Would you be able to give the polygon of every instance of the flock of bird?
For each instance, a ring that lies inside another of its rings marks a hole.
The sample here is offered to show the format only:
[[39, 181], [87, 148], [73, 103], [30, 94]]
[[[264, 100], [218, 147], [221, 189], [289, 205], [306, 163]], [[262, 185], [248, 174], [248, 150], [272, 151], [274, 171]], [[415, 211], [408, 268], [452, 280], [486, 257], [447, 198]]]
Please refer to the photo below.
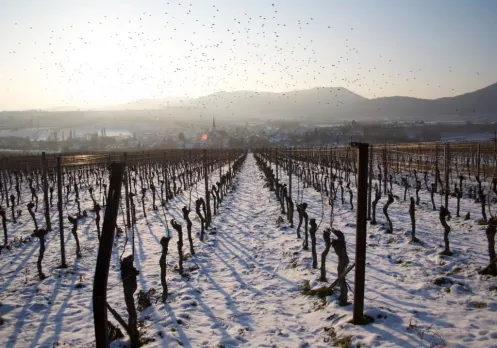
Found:
[[[422, 69], [414, 68], [402, 71], [396, 68], [386, 69], [393, 60], [388, 56], [366, 57], [361, 53], [359, 35], [354, 27], [337, 29], [333, 23], [326, 23], [313, 17], [300, 19], [294, 22], [281, 15], [279, 7], [272, 3], [254, 13], [243, 9], [223, 11], [220, 6], [198, 9], [191, 4], [178, 2], [164, 2], [165, 11], [150, 13], [144, 12], [123, 16], [109, 14], [91, 18], [81, 23], [53, 28], [44, 38], [42, 32], [33, 34], [34, 42], [18, 42], [16, 47], [10, 47], [9, 54], [30, 58], [30, 64], [23, 69], [38, 70], [37, 75], [45, 79], [44, 90], [60, 93], [61, 88], [67, 90], [62, 103], [69, 105], [89, 95], [100, 94], [101, 99], [110, 100], [117, 95], [132, 97], [137, 90], [151, 98], [160, 98], [166, 95], [184, 95], [185, 99], [174, 104], [198, 108], [225, 105], [225, 95], [219, 94], [192, 102], [191, 98], [219, 91], [249, 90], [279, 91], [278, 98], [292, 101], [298, 90], [320, 86], [340, 86], [355, 91], [365, 91], [371, 99], [380, 96], [383, 88], [393, 89], [400, 80], [415, 83]], [[346, 102], [338, 92], [330, 90], [330, 95], [318, 102], [338, 107]], [[36, 33], [37, 28], [20, 20], [13, 23], [15, 28], [23, 26]], [[241, 99], [252, 98], [255, 93], [243, 92], [231, 97]], [[330, 38], [329, 46], [325, 48], [316, 36]], [[171, 106], [165, 99], [163, 108]], [[334, 31], [340, 31], [341, 35], [334, 37]], [[9, 83], [16, 76], [9, 76]], [[17, 35], [14, 28], [11, 35]]]

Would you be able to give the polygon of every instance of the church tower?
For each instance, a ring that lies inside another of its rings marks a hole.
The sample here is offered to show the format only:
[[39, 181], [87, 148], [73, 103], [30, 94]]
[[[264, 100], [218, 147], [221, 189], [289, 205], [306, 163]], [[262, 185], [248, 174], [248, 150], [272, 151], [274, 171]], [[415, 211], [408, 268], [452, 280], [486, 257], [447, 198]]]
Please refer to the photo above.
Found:
[[214, 134], [212, 135], [216, 134], [216, 128], [215, 119], [213, 116], [212, 134]]

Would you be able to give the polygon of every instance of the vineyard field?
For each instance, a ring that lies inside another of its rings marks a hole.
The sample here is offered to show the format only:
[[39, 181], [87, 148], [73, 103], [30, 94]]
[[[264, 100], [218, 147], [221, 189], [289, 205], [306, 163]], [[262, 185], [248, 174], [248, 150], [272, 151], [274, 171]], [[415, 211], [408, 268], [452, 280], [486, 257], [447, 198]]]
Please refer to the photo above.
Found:
[[[124, 201], [120, 204], [117, 226], [124, 232], [113, 241], [107, 290], [107, 303], [127, 321], [127, 308], [124, 299], [120, 260], [125, 255], [134, 254], [134, 265], [138, 271], [137, 291], [149, 292], [150, 306], [142, 309], [137, 298], [139, 339], [146, 347], [326, 347], [330, 346], [397, 347], [497, 347], [497, 278], [477, 273], [489, 263], [486, 226], [481, 223], [481, 206], [465, 196], [460, 199], [460, 218], [454, 214], [455, 197], [450, 197], [450, 256], [441, 254], [444, 248], [444, 230], [440, 222], [440, 212], [432, 208], [430, 192], [419, 189], [420, 204], [416, 206], [416, 242], [411, 242], [411, 222], [409, 214], [409, 197], [416, 195], [411, 187], [404, 201], [405, 187], [395, 182], [390, 188], [395, 199], [388, 211], [393, 227], [392, 233], [386, 233], [387, 224], [381, 209], [389, 199], [384, 193], [378, 201], [376, 216], [378, 225], [367, 225], [365, 308], [364, 314], [374, 321], [366, 325], [352, 325], [354, 270], [346, 276], [349, 289], [348, 305], [340, 307], [338, 287], [330, 294], [320, 294], [320, 288], [337, 280], [337, 255], [331, 250], [326, 257], [326, 282], [319, 281], [320, 269], [313, 269], [311, 251], [302, 249], [303, 238], [297, 239], [297, 212], [292, 227], [280, 210], [280, 205], [257, 161], [265, 161], [274, 172], [279, 171], [280, 182], [290, 185], [288, 173], [256, 152], [247, 155], [201, 240], [201, 221], [194, 213], [196, 200], [206, 195], [204, 182], [199, 173], [197, 181], [157, 208], [150, 189], [137, 204], [136, 221], [131, 229], [126, 228]], [[70, 231], [74, 225], [65, 217], [64, 222], [67, 268], [60, 268], [60, 245], [56, 191], [53, 206], [49, 210], [54, 230], [47, 234], [43, 268], [46, 278], [40, 281], [36, 268], [39, 246], [38, 239], [20, 240], [33, 234], [33, 222], [24, 207], [31, 199], [31, 193], [24, 181], [20, 198], [23, 211], [15, 223], [9, 218], [6, 225], [11, 246], [0, 252], [0, 346], [9, 347], [95, 346], [92, 299], [92, 292], [99, 240], [95, 226], [94, 201], [88, 189], [93, 186], [96, 202], [103, 202], [106, 192], [94, 184], [80, 184], [80, 209], [88, 212], [77, 224], [81, 256], [76, 258], [76, 243]], [[357, 187], [353, 179], [342, 203], [339, 192], [335, 197], [331, 221], [329, 192], [309, 186], [298, 172], [307, 165], [302, 157], [295, 157], [291, 184], [295, 203], [307, 203], [307, 215], [318, 223], [316, 243], [319, 266], [325, 245], [323, 230], [331, 225], [344, 233], [350, 265], [354, 262], [356, 242], [356, 208], [350, 206], [349, 193], [356, 207]], [[189, 252], [188, 241], [185, 236], [183, 274], [178, 269], [177, 231], [170, 225], [172, 218], [181, 224], [186, 235], [182, 207], [190, 207], [192, 211], [194, 255]], [[159, 261], [161, 257], [161, 237], [172, 236], [167, 255], [167, 301], [160, 301], [161, 283]], [[213, 161], [215, 168], [208, 173], [210, 183], [218, 181], [221, 174], [230, 172], [233, 161], [226, 163]], [[78, 214], [76, 193], [70, 190], [64, 211], [65, 216]], [[40, 195], [40, 206], [36, 214], [37, 224], [44, 227], [43, 195]], [[131, 342], [122, 327], [125, 336], [110, 343], [112, 347], [128, 346]], [[159, 177], [155, 175], [150, 181], [160, 188]], [[437, 207], [443, 204], [441, 195], [435, 197]], [[394, 181], [400, 182], [402, 165]], [[109, 321], [119, 325], [109, 312]], [[1, 202], [9, 217], [11, 211]], [[490, 202], [489, 212], [496, 211]], [[377, 183], [375, 171], [372, 185]]]

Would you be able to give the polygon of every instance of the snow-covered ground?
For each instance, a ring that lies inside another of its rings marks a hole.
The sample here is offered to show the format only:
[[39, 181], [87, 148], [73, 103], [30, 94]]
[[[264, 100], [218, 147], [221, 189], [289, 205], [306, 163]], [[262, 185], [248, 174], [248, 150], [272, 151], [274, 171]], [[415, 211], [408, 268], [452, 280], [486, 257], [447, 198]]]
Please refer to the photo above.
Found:
[[[275, 224], [280, 212], [274, 193], [269, 191], [252, 155], [249, 155], [235, 182], [235, 189], [225, 199], [218, 215], [214, 216], [211, 230], [202, 243], [198, 238], [199, 222], [192, 211], [196, 255], [184, 262], [188, 277], [181, 277], [173, 268], [177, 264], [176, 235], [169, 225], [169, 231], [173, 236], [169, 248], [167, 277], [170, 293], [167, 304], [157, 302], [139, 314], [143, 336], [155, 339], [146, 346], [224, 347], [247, 346], [274, 347], [326, 347], [334, 344], [393, 347], [426, 347], [444, 344], [455, 347], [497, 347], [496, 295], [497, 279], [479, 276], [476, 271], [488, 263], [486, 239], [483, 227], [478, 225], [480, 206], [466, 199], [462, 201], [462, 216], [469, 210], [473, 220], [453, 217], [449, 224], [453, 228], [450, 237], [453, 256], [441, 256], [443, 235], [437, 212], [432, 212], [428, 193], [421, 191], [421, 205], [417, 210], [417, 236], [423, 243], [410, 244], [410, 223], [407, 206], [399, 187], [395, 192], [402, 199], [392, 204], [389, 211], [393, 221], [394, 233], [388, 236], [381, 225], [368, 227], [365, 313], [375, 319], [374, 323], [363, 326], [351, 325], [352, 305], [339, 307], [336, 294], [323, 299], [303, 295], [301, 289], [305, 281], [310, 281], [311, 286], [318, 287], [319, 270], [313, 270], [311, 252], [303, 250], [293, 227]], [[93, 213], [78, 227], [83, 257], [77, 260], [69, 223], [65, 225], [69, 269], [59, 269], [59, 242], [57, 224], [48, 236], [44, 267], [47, 279], [39, 282], [36, 271], [39, 242], [33, 241], [8, 251], [4, 249], [0, 257], [0, 315], [4, 321], [0, 328], [0, 346], [89, 346], [94, 342], [92, 306], [92, 282], [98, 244]], [[184, 226], [181, 208], [189, 203], [189, 192], [168, 203], [167, 213], [151, 211], [151, 196], [147, 204], [148, 225], [143, 217], [141, 206], [137, 204], [136, 247], [135, 265], [139, 271], [138, 290], [161, 289], [159, 276], [160, 238], [166, 234], [165, 220], [174, 218]], [[108, 303], [126, 318], [126, 313], [119, 273], [119, 255], [131, 253], [130, 243], [123, 250], [124, 238], [120, 237], [113, 251], [108, 291]], [[303, 190], [303, 200], [309, 204], [309, 218], [323, 219], [317, 233], [318, 257], [324, 249], [322, 230], [329, 225], [329, 208], [326, 197], [311, 188]], [[355, 211], [336, 201], [334, 227], [344, 231], [349, 257], [353, 263], [355, 250]], [[33, 228], [29, 215], [24, 212], [18, 225], [8, 221], [9, 238], [28, 236]], [[336, 277], [337, 258], [331, 249], [327, 259], [327, 277], [330, 284]], [[86, 210], [91, 206], [91, 199], [84, 188], [81, 194]], [[192, 190], [192, 201], [204, 193], [201, 183]], [[377, 221], [385, 221], [380, 209], [386, 200], [384, 196], [378, 205]], [[294, 194], [303, 186], [293, 177]], [[353, 272], [346, 278], [353, 290]], [[52, 220], [57, 221], [57, 210], [51, 209]], [[117, 347], [126, 343], [124, 339], [113, 343]], [[40, 211], [36, 217], [43, 225], [43, 217]], [[75, 214], [72, 201], [67, 209]], [[295, 212], [294, 222], [296, 226], [299, 218]], [[29, 198], [25, 193], [23, 207]], [[185, 237], [185, 253], [189, 245]], [[354, 298], [349, 291], [349, 302]]]

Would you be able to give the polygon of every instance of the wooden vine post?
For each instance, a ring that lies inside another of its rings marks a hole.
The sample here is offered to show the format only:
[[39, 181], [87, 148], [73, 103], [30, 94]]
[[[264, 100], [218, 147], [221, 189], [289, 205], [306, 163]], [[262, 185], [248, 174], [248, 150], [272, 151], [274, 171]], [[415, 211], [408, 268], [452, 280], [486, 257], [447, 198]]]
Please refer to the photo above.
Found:
[[[229, 157], [228, 160], [228, 174], [229, 172], [231, 176], [231, 163]], [[232, 150], [229, 150], [229, 151], [231, 155]]]
[[[383, 170], [384, 190], [384, 194], [387, 194], [387, 180], [388, 176], [387, 169], [387, 147], [385, 144], [383, 151]], [[367, 160], [366, 161], [367, 163]], [[357, 268], [356, 269], [357, 271]]]
[[269, 151], [269, 160], [268, 165], [269, 163], [269, 168], [272, 169], [272, 163], [275, 163], [275, 158], [274, 153], [275, 155], [275, 150], [274, 148], [270, 148]]
[[438, 164], [439, 150], [439, 144], [440, 143], [436, 142], [435, 147], [435, 176], [434, 187], [432, 188], [432, 192], [435, 193], [439, 192], [438, 191], [438, 175], [437, 175], [439, 168]]
[[329, 172], [330, 191], [330, 198], [331, 200], [334, 194], [332, 190], [334, 189], [331, 184], [331, 183], [335, 181], [332, 179], [333, 175], [333, 149], [331, 146], [328, 151]]
[[[9, 205], [8, 195], [7, 180], [7, 170], [2, 170], [1, 173], [2, 175], [0, 176], [4, 179], [3, 180], [4, 196], [6, 201], [6, 205], [8, 209]], [[6, 159], [2, 159], [2, 166], [3, 168], [7, 168], [6, 163]]]
[[127, 168], [127, 153], [123, 153], [125, 154], [123, 155], [125, 168], [123, 175], [124, 177], [125, 197], [126, 217], [126, 225], [128, 229], [131, 228], [130, 204], [129, 199], [129, 197], [128, 176], [129, 176]]
[[[418, 144], [417, 161], [417, 172], [420, 172], [421, 170], [421, 166], [420, 168], [421, 162], [421, 152], [422, 154], [421, 147], [421, 146], [422, 145]], [[398, 173], [398, 170], [397, 171]]]
[[193, 176], [192, 167], [192, 149], [188, 150], [188, 158], [189, 158], [188, 162], [189, 180], [189, 185], [192, 185], [193, 183], [192, 174]]
[[373, 169], [373, 145], [370, 146], [369, 157], [369, 166], [368, 164], [369, 172], [368, 194], [367, 215], [367, 221], [370, 221], [371, 219], [372, 198], [372, 189]]
[[56, 165], [57, 185], [57, 189], [58, 201], [57, 205], [59, 216], [59, 230], [61, 253], [61, 263], [60, 268], [67, 268], [66, 260], [65, 255], [65, 244], [64, 227], [63, 204], [63, 195], [62, 172], [62, 159], [59, 155], [56, 159]]
[[168, 187], [169, 188], [168, 176], [167, 169], [167, 156], [166, 152], [164, 152], [163, 167], [163, 177], [165, 188], [166, 196], [165, 200], [167, 203], [168, 199], [169, 193]]
[[293, 172], [292, 163], [292, 150], [290, 147], [289, 153], [289, 157], [288, 170], [289, 174], [288, 197], [287, 215], [290, 226], [292, 228], [294, 227], [293, 220], [293, 211], [292, 190], [292, 176]]
[[[219, 162], [219, 183], [223, 182], [222, 181], [222, 161], [221, 157], [218, 158]], [[220, 194], [221, 196], [221, 201], [223, 198], [223, 190], [221, 190]], [[219, 201], [218, 203], [218, 210], [219, 208]], [[215, 183], [216, 182], [212, 183], [215, 184]]]
[[208, 176], [207, 150], [205, 149], [204, 148], [203, 153], [204, 170], [205, 184], [205, 194], [206, 210], [207, 210], [205, 218], [206, 218], [206, 227], [209, 227], [210, 225], [211, 220], [210, 201], [209, 181]]
[[497, 166], [497, 131], [494, 131], [494, 136], [493, 140], [494, 144], [493, 153], [494, 166]]
[[449, 193], [450, 190], [449, 185], [449, 181], [450, 161], [450, 144], [445, 142], [444, 147], [444, 173], [445, 179], [444, 177], [445, 183], [445, 187], [444, 191], [445, 195], [445, 207], [448, 211]]
[[[279, 150], [275, 149], [275, 156], [274, 160], [276, 168], [276, 181], [278, 184], [279, 180], [279, 176], [278, 159], [278, 151]], [[277, 191], [278, 191], [277, 187], [276, 190]]]
[[397, 147], [399, 146], [395, 147], [396, 155], [396, 172], [399, 173], [399, 147]]
[[113, 246], [115, 228], [116, 224], [121, 193], [122, 181], [125, 167], [124, 163], [112, 163], [109, 188], [107, 199], [107, 206], [103, 224], [101, 240], [100, 241], [95, 271], [93, 291], [93, 303], [94, 321], [96, 348], [109, 347], [106, 293], [109, 269]]
[[[8, 243], [8, 236], [6, 222], [6, 213], [4, 209], [0, 206], [0, 215], [2, 222], [2, 227], [4, 234], [4, 245], [6, 246]], [[0, 249], [1, 251], [1, 247]]]
[[[480, 144], [477, 144], [477, 177], [480, 178], [480, 174], [481, 158], [481, 153]], [[479, 178], [478, 180], [480, 180]]]
[[42, 163], [43, 187], [44, 202], [45, 208], [45, 212], [44, 212], [46, 224], [46, 228], [47, 232], [53, 231], [52, 230], [50, 218], [50, 209], [48, 191], [49, 190], [47, 176], [47, 165], [46, 156], [45, 152], [42, 152]]
[[[353, 317], [353, 324], [360, 325], [364, 323], [364, 301], [365, 279], [366, 253], [367, 221], [367, 191], [368, 169], [368, 154], [369, 144], [365, 143], [351, 143], [351, 146], [358, 148], [359, 152], [358, 175], [357, 198], [356, 231], [355, 279]], [[385, 158], [386, 156], [386, 147], [385, 149]]]

